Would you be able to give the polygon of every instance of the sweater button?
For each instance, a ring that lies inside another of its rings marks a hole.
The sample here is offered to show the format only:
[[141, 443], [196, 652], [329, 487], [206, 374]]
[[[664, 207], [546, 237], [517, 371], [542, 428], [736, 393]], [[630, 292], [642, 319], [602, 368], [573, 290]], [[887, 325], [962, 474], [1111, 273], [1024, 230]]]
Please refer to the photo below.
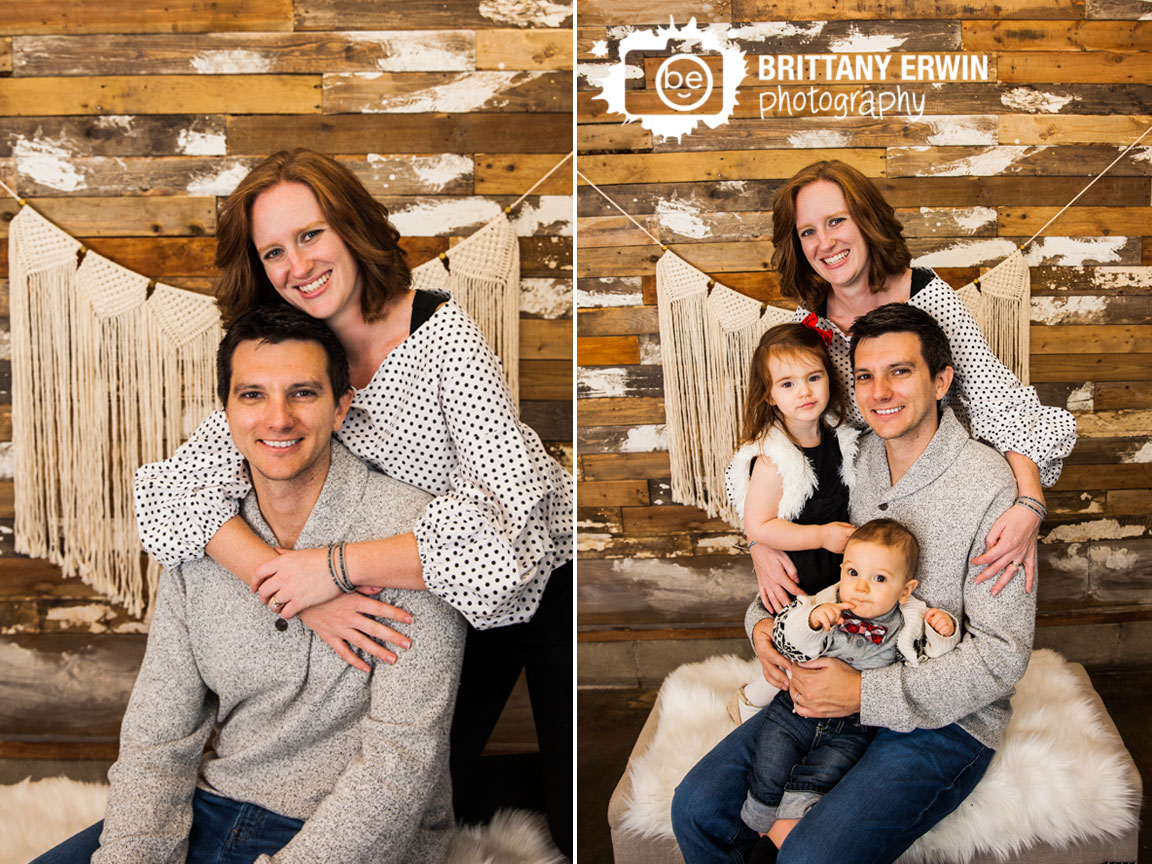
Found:
[[275, 622], [275, 626], [278, 631], [283, 632], [287, 630], [288, 626], [287, 622], [285, 619], [278, 617]]
[[886, 511], [888, 508], [888, 504], [886, 503], [882, 503], [878, 505], [878, 509], [882, 511]]

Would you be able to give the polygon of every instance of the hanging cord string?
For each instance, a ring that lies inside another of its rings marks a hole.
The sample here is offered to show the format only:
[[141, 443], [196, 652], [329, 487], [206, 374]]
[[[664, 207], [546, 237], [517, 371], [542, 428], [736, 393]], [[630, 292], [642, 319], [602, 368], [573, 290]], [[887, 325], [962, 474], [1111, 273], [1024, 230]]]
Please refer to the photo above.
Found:
[[654, 244], [658, 246], [663, 250], [669, 248], [652, 234], [630, 214], [626, 211], [601, 189], [591, 181], [577, 168], [575, 173], [603, 197], [610, 204], [618, 210], [646, 235], [651, 239]]
[[1126, 148], [1102, 171], [1088, 183], [1085, 187], [1041, 228], [1018, 248], [1021, 252], [1041, 234], [1083, 195], [1100, 179], [1109, 171], [1146, 136], [1152, 131], [1152, 126], [1149, 126], [1141, 135]]
[[505, 214], [509, 214], [542, 184], [566, 162], [574, 156], [575, 151], [570, 151], [555, 165], [512, 204], [505, 208]]
[[0, 186], [12, 198], [18, 202], [22, 206], [26, 205], [26, 200], [17, 195], [15, 192], [2, 181], [0, 181]]

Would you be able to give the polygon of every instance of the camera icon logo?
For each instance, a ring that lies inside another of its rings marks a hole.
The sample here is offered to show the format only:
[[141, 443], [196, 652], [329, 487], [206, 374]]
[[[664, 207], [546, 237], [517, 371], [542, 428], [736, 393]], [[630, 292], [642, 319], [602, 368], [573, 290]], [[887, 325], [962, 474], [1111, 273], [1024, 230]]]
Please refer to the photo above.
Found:
[[[596, 98], [608, 101], [608, 111], [624, 115], [624, 122], [640, 122], [643, 127], [665, 138], [680, 138], [702, 124], [714, 128], [729, 121], [737, 103], [737, 88], [746, 75], [745, 56], [716, 29], [701, 30], [693, 19], [684, 27], [677, 27], [673, 21], [668, 28], [631, 31], [618, 45], [620, 60], [596, 78], [602, 92]], [[653, 64], [656, 70], [645, 89], [626, 88], [626, 78], [651, 72]], [[677, 53], [664, 56], [673, 46], [676, 42]]]

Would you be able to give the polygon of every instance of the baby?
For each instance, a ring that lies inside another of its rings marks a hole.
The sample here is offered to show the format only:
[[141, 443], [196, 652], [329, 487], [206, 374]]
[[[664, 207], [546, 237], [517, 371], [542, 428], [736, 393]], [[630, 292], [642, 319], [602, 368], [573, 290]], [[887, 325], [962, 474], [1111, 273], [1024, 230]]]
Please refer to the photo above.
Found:
[[[839, 581], [814, 597], [802, 596], [779, 613], [774, 623], [773, 640], [779, 652], [796, 663], [822, 656], [837, 658], [860, 670], [878, 668], [902, 660], [913, 665], [947, 652], [960, 640], [959, 625], [952, 615], [940, 609], [930, 609], [912, 595], [919, 556], [919, 542], [906, 527], [890, 519], [874, 519], [856, 530], [846, 543]], [[840, 718], [804, 718], [795, 713], [789, 692], [780, 691], [765, 711], [749, 775], [749, 791], [741, 812], [743, 822], [779, 846], [799, 820], [861, 757], [874, 735], [874, 728], [861, 726], [859, 714]]]

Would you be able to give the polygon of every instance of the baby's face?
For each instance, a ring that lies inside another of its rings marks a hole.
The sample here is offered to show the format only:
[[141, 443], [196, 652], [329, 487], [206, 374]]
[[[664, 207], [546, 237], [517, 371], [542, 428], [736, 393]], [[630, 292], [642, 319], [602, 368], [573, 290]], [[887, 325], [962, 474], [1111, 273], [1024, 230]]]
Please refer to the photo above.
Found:
[[868, 541], [850, 541], [846, 546], [842, 563], [839, 595], [840, 601], [853, 604], [853, 613], [862, 618], [872, 619], [886, 614], [899, 602], [903, 602], [912, 592], [917, 582], [907, 570], [905, 557], [899, 550]]

